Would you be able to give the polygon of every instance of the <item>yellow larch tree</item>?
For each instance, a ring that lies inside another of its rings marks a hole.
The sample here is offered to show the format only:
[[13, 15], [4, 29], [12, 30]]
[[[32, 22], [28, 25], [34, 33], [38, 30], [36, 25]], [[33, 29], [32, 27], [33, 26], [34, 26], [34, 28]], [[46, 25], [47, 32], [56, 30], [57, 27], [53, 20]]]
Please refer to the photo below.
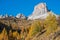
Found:
[[55, 30], [56, 30], [58, 26], [57, 25], [56, 16], [54, 15], [50, 12], [49, 13], [49, 17], [48, 15], [44, 23], [45, 24], [44, 27], [45, 27], [47, 31], [46, 30], [47, 35], [53, 32], [55, 32]]
[[4, 39], [2, 40], [8, 40], [8, 37], [6, 29], [4, 28], [2, 31], [1, 35], [0, 33], [0, 40]]
[[42, 32], [40, 31], [44, 28], [41, 26], [41, 22], [39, 20], [35, 20], [32, 24], [27, 37], [26, 40], [30, 40], [30, 38], [34, 36], [39, 32]]

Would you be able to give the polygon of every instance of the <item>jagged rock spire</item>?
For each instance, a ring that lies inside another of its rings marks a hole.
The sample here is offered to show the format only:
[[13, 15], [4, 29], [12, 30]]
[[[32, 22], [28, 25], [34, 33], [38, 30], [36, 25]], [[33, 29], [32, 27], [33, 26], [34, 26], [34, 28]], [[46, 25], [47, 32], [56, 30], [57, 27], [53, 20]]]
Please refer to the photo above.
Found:
[[43, 14], [47, 12], [47, 10], [46, 3], [40, 3], [34, 7], [34, 11], [32, 12], [37, 14], [38, 13]]
[[28, 18], [28, 20], [31, 19], [31, 20], [34, 19], [43, 18], [41, 17], [45, 18], [46, 15], [47, 17], [47, 10], [48, 12], [46, 5], [46, 3], [40, 3], [34, 7], [34, 12], [33, 10], [32, 16], [31, 14]]
[[25, 19], [27, 18], [22, 14], [20, 13], [16, 15], [16, 18]]

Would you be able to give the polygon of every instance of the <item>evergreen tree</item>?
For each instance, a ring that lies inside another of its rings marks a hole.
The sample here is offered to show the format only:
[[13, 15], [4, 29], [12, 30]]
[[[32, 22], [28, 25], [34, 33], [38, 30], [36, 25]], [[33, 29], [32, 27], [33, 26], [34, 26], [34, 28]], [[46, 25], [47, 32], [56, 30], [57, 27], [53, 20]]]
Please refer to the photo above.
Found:
[[44, 23], [45, 24], [44, 27], [46, 28], [47, 32], [45, 33], [49, 34], [53, 32], [55, 32], [56, 28], [57, 30], [57, 25], [56, 16], [54, 14], [53, 16], [51, 12], [49, 12], [49, 17], [48, 15]]

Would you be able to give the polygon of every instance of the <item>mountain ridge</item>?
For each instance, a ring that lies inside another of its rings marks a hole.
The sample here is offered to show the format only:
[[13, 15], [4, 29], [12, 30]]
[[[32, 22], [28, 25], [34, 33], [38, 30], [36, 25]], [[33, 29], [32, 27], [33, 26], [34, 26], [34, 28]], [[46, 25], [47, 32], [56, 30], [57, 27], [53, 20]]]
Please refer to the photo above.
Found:
[[34, 12], [33, 10], [32, 14], [27, 17], [23, 14], [22, 13], [18, 13], [15, 17], [11, 15], [10, 16], [6, 14], [7, 15], [2, 16], [4, 15], [0, 15], [0, 18], [4, 18], [11, 17], [23, 19], [31, 20], [40, 19], [44, 19], [49, 15], [48, 12], [50, 12], [57, 17], [59, 17], [59, 15], [58, 15], [53, 12], [48, 10], [46, 3], [41, 3], [37, 4], [34, 8]]
[[40, 19], [44, 19], [49, 15], [48, 12], [51, 12], [53, 16], [54, 14], [57, 18], [59, 16], [57, 15], [51, 11], [49, 11], [46, 5], [46, 3], [40, 3], [34, 7], [34, 11], [31, 13], [33, 14], [28, 17], [28, 20]]

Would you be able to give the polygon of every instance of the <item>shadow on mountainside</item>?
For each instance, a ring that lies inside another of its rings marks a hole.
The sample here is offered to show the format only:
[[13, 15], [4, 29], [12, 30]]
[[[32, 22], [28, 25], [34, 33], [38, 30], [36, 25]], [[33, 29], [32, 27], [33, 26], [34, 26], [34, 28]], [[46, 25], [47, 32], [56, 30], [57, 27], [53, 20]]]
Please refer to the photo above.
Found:
[[17, 31], [20, 35], [21, 30], [19, 29], [15, 30], [17, 29], [12, 29], [12, 27], [4, 24], [0, 22], [0, 33], [2, 33], [3, 29], [4, 29], [4, 27], [7, 32], [8, 35], [9, 33], [9, 31], [12, 30], [12, 32]]

